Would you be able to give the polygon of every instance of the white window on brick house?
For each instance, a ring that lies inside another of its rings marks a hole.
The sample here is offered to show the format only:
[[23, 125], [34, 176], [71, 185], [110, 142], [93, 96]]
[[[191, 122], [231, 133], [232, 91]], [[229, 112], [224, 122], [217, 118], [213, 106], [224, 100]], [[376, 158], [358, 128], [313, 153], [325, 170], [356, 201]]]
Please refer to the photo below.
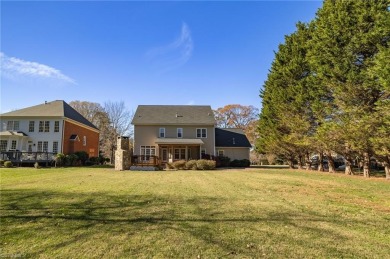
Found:
[[86, 146], [87, 144], [87, 137], [85, 136], [83, 136], [83, 146]]

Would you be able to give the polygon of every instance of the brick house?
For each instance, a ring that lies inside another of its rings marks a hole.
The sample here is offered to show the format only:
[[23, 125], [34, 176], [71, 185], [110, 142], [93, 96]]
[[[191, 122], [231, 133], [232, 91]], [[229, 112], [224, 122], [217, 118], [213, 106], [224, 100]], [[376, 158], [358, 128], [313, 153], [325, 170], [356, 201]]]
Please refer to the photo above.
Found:
[[88, 153], [90, 157], [97, 157], [99, 154], [99, 129], [81, 115], [68, 104], [64, 101], [58, 100], [42, 104], [1, 114], [0, 117], [0, 123], [2, 130], [0, 133], [0, 150], [2, 153], [19, 151], [22, 152], [32, 152], [50, 153], [54, 154], [59, 153], [69, 154], [79, 151], [84, 151]]

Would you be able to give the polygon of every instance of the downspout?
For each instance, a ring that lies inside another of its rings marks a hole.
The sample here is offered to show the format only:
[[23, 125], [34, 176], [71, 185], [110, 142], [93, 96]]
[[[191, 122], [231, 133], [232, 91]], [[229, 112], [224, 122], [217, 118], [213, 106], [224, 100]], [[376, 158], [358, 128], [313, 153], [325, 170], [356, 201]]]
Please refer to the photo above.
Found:
[[65, 125], [65, 121], [63, 118], [62, 130], [62, 134], [61, 153], [64, 154], [64, 137]]

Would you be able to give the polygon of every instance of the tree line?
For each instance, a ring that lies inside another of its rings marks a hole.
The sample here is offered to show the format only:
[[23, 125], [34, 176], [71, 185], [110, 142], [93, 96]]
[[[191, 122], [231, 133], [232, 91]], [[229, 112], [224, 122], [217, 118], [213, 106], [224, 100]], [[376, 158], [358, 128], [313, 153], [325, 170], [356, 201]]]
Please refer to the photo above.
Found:
[[329, 172], [335, 172], [333, 154], [342, 155], [345, 161], [345, 174], [353, 174], [353, 160], [359, 158], [363, 163], [363, 173], [365, 177], [370, 177], [370, 158], [374, 157], [385, 166], [386, 178], [390, 178], [390, 54], [389, 46], [390, 34], [390, 0], [364, 1], [347, 1], [325, 0], [312, 21], [308, 23], [297, 23], [295, 32], [286, 36], [284, 43], [280, 44], [273, 60], [268, 76], [260, 93], [262, 100], [262, 107], [258, 124], [258, 138], [256, 144], [257, 151], [261, 153], [274, 154], [286, 160], [292, 168], [296, 160], [299, 168], [306, 164], [306, 168], [310, 168], [310, 155], [318, 153], [319, 163], [318, 170], [323, 171], [322, 163], [325, 156], [328, 160]]

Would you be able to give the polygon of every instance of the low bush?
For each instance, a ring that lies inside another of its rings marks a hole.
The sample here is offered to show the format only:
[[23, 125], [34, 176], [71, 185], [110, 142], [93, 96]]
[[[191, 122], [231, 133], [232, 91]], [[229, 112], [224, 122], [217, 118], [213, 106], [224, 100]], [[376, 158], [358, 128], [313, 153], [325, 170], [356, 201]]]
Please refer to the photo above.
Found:
[[34, 168], [39, 169], [41, 168], [38, 162], [35, 162], [34, 164]]
[[57, 154], [55, 158], [55, 164], [56, 168], [58, 166], [64, 166], [66, 163], [66, 158], [65, 154], [61, 153], [57, 153]]
[[199, 169], [197, 167], [197, 161], [195, 160], [191, 160], [187, 161], [185, 165], [185, 169], [190, 170], [195, 170]]
[[79, 161], [80, 161], [83, 166], [88, 159], [89, 157], [89, 154], [87, 152], [83, 151], [79, 151], [74, 153], [77, 157]]
[[250, 161], [248, 159], [244, 159], [240, 160], [234, 159], [236, 160], [233, 160], [230, 164], [231, 167], [249, 167], [250, 165]]
[[78, 156], [75, 154], [69, 154], [71, 155], [66, 155], [66, 165], [70, 166], [74, 166], [77, 165], [78, 160]]
[[13, 167], [13, 165], [11, 161], [5, 161], [4, 163], [4, 167], [9, 168]]
[[199, 170], [212, 170], [216, 168], [216, 161], [210, 160], [200, 159], [202, 160], [197, 160], [197, 164], [196, 162], [197, 168]]
[[5, 160], [0, 160], [0, 166], [4, 166], [4, 164]]
[[166, 163], [166, 169], [170, 170], [174, 169], [174, 165], [173, 167], [172, 163], [168, 163], [170, 162]]
[[230, 158], [225, 156], [220, 156], [216, 157], [216, 163], [217, 167], [228, 167], [230, 163]]
[[179, 170], [183, 170], [186, 169], [186, 161], [184, 160], [178, 160], [180, 161], [176, 161], [172, 163], [172, 165], [175, 169]]

